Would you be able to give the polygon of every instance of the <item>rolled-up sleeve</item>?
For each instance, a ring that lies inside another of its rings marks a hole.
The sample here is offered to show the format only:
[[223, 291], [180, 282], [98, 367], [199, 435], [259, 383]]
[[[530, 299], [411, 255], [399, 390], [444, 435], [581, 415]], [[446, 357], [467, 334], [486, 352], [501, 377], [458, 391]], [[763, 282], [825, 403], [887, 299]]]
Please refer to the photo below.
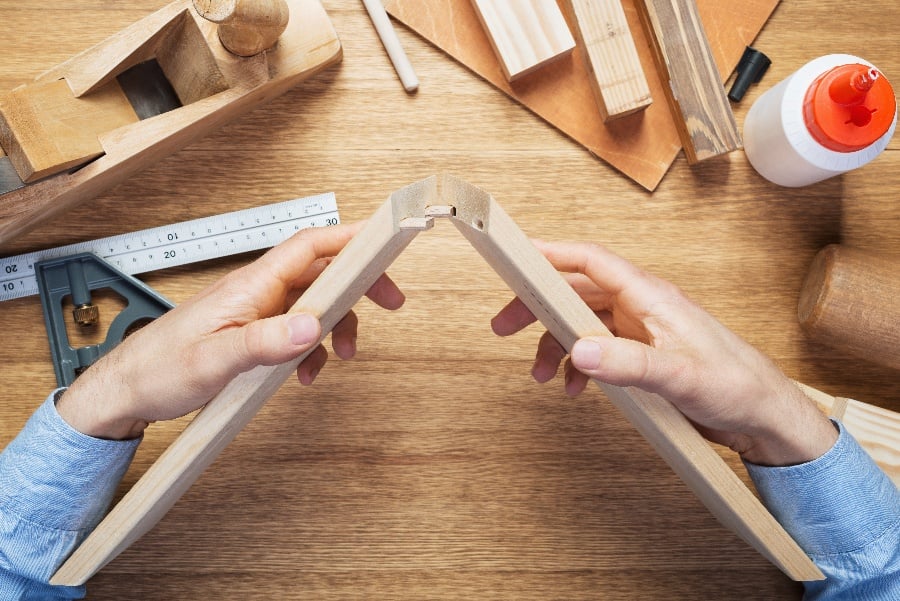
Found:
[[84, 587], [51, 587], [47, 582], [64, 560], [99, 522], [108, 508], [118, 484], [128, 469], [140, 440], [116, 441], [97, 439], [76, 431], [61, 418], [55, 408], [56, 390], [34, 413], [22, 431], [0, 455], [0, 599], [9, 600], [39, 599], [76, 599], [85, 596]]
[[811, 462], [789, 467], [765, 467], [746, 463], [747, 469], [763, 501], [778, 520], [815, 562], [826, 576], [825, 580], [805, 583], [805, 599], [823, 601], [858, 599], [893, 601], [900, 600], [900, 491], [843, 426], [838, 422], [840, 433], [837, 442], [826, 454]]

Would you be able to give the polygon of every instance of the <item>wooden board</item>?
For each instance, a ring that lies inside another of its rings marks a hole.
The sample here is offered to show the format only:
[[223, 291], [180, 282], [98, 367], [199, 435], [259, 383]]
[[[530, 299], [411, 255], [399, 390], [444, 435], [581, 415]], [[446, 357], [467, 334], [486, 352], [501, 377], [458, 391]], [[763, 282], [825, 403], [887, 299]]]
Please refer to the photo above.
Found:
[[[656, 188], [681, 148], [678, 132], [668, 107], [662, 102], [655, 103], [646, 110], [605, 125], [598, 110], [580, 48], [548, 69], [535, 73], [512, 86], [506, 79], [470, 3], [447, 0], [387, 0], [384, 5], [390, 14], [596, 155], [648, 190]], [[778, 4], [778, 0], [756, 0], [740, 1], [699, 0], [698, 6], [722, 80], [733, 70], [746, 47], [755, 37]], [[663, 87], [654, 69], [647, 39], [640, 26], [633, 0], [622, 0], [653, 98], [663, 98]]]
[[575, 46], [575, 41], [555, 0], [471, 0], [508, 81], [514, 81], [571, 52]]
[[620, 0], [568, 0], [570, 4], [574, 30], [583, 54], [593, 90], [604, 122], [631, 114], [649, 107], [653, 101], [639, 55]]
[[637, 0], [637, 7], [654, 50], [653, 54], [659, 76], [663, 79], [665, 94], [688, 161], [692, 164], [742, 148], [741, 136], [712, 54], [696, 4], [693, 0]]
[[[435, 217], [450, 217], [456, 227], [567, 350], [580, 337], [610, 334], [601, 321], [491, 197], [483, 191], [452, 176], [434, 176], [394, 192], [291, 309], [319, 316], [324, 338], [421, 230], [429, 229]], [[54, 575], [51, 584], [80, 585], [156, 524], [249, 421], [295, 369], [305, 355], [285, 365], [256, 368], [237, 377], [210, 402]], [[612, 387], [598, 382], [607, 395], [717, 518], [794, 580], [814, 580], [824, 578], [816, 566], [675, 406], [656, 395], [633, 388]]]

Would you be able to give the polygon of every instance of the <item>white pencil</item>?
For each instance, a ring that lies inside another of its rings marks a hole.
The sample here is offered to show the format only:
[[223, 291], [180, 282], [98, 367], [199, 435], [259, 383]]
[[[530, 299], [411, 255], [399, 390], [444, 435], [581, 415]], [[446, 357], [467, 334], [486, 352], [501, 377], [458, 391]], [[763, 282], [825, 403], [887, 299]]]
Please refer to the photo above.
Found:
[[411, 64], [402, 48], [398, 37], [380, 0], [362, 0], [380, 38], [398, 75], [405, 90], [410, 93], [417, 91], [419, 83]]

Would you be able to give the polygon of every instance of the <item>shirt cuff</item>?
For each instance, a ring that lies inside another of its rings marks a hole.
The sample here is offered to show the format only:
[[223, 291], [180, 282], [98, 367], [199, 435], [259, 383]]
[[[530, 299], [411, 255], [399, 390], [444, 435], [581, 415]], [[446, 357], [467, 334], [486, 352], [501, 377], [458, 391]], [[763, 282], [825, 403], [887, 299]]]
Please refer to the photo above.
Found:
[[53, 392], [31, 417], [20, 434], [14, 439], [0, 456], [0, 510], [46, 528], [61, 530], [83, 530], [93, 528], [101, 519], [113, 497], [116, 488], [129, 466], [141, 439], [119, 441], [99, 439], [84, 434], [71, 427], [57, 412], [55, 402], [58, 390]]
[[898, 492], [896, 487], [840, 422], [835, 421], [840, 434], [834, 446], [822, 456], [812, 461], [794, 466], [768, 467], [745, 462], [746, 467], [765, 505], [807, 553], [814, 556], [845, 553], [861, 548], [897, 526], [898, 516]]

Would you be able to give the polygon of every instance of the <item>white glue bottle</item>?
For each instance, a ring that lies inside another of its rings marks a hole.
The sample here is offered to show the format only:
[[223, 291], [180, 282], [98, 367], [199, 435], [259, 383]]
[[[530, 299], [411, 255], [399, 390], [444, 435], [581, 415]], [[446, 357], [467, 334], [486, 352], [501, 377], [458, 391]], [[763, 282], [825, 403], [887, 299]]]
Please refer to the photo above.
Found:
[[750, 108], [744, 123], [744, 147], [747, 158], [758, 173], [775, 184], [791, 187], [805, 186], [860, 167], [873, 160], [885, 149], [895, 130], [897, 119], [896, 99], [889, 82], [874, 66], [860, 58], [844, 54], [834, 54], [815, 59], [762, 95]]

